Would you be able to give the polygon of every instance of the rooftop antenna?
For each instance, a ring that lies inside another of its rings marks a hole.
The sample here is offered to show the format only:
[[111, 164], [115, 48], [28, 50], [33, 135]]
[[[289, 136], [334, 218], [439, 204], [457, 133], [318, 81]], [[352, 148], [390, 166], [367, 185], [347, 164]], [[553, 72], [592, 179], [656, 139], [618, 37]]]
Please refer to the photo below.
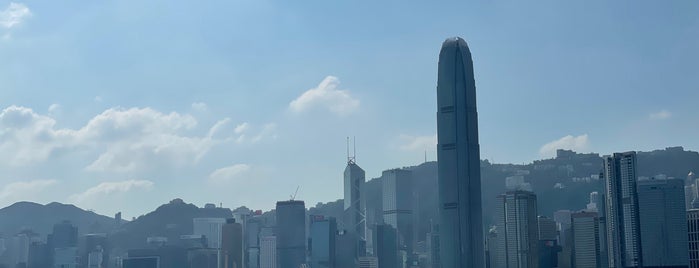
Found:
[[356, 161], [356, 136], [353, 136], [353, 159], [355, 163]]
[[347, 155], [348, 165], [356, 163], [355, 162], [356, 149], [356, 145], [355, 147], [354, 152], [355, 155], [350, 155], [350, 140], [348, 136], [347, 139]]
[[425, 150], [424, 153], [424, 163], [428, 162], [427, 161], [427, 150]]

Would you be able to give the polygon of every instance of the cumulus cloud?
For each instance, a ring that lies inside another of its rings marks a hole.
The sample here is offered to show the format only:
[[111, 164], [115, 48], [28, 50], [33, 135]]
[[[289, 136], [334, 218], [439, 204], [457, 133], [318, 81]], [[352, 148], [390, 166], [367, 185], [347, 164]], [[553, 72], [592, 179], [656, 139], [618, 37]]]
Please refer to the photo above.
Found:
[[33, 199], [43, 191], [49, 187], [53, 186], [58, 182], [55, 180], [32, 180], [28, 181], [22, 181], [10, 183], [5, 185], [0, 192], [0, 200], [7, 201], [29, 200]]
[[61, 110], [61, 106], [59, 104], [53, 103], [55, 104], [51, 104], [48, 108], [48, 113], [51, 114], [56, 114], [60, 112]]
[[[11, 105], [0, 112], [0, 165], [19, 166], [35, 164], [45, 161], [58, 151], [65, 152], [80, 151], [94, 156], [92, 162], [86, 163], [85, 170], [96, 172], [128, 172], [156, 168], [179, 167], [193, 165], [213, 147], [222, 143], [237, 141], [242, 137], [235, 133], [228, 118], [219, 121], [209, 129], [206, 136], [191, 135], [197, 126], [197, 120], [190, 115], [173, 112], [165, 113], [149, 108], [110, 108], [94, 117], [78, 129], [58, 128], [56, 120], [49, 115], [42, 115], [29, 108]], [[256, 128], [254, 132], [246, 131], [247, 136], [239, 141], [253, 143], [267, 138], [274, 139], [276, 135], [274, 123]]]
[[338, 115], [347, 115], [357, 110], [360, 104], [360, 101], [352, 97], [348, 91], [337, 89], [340, 83], [338, 78], [333, 76], [328, 76], [316, 87], [308, 90], [294, 100], [290, 102], [289, 107], [291, 111], [298, 113], [313, 109], [322, 108]]
[[209, 181], [215, 183], [224, 183], [233, 181], [241, 178], [248, 173], [251, 168], [251, 166], [247, 164], [234, 164], [234, 165], [221, 168], [214, 171], [209, 175]]
[[414, 136], [402, 134], [398, 138], [399, 143], [400, 141], [399, 149], [406, 151], [423, 151], [427, 150], [430, 151], [436, 149], [437, 139], [437, 135], [421, 136]]
[[580, 151], [587, 150], [589, 146], [589, 141], [587, 133], [582, 135], [576, 136], [568, 135], [556, 140], [543, 145], [540, 149], [539, 152], [542, 157], [555, 157], [557, 149], [564, 149], [569, 150]]
[[22, 22], [26, 19], [31, 16], [31, 12], [27, 6], [23, 4], [11, 2], [4, 10], [0, 10], [0, 24], [3, 28], [10, 29], [14, 27]]
[[277, 136], [276, 130], [278, 126], [274, 123], [268, 123], [261, 126], [257, 127], [246, 122], [236, 126], [234, 130], [235, 135], [237, 135], [235, 139], [236, 143], [243, 143], [252, 144], [257, 143], [263, 140], [275, 140]]
[[80, 203], [94, 199], [100, 197], [113, 194], [130, 192], [136, 190], [148, 191], [152, 189], [154, 184], [152, 181], [146, 180], [126, 180], [124, 181], [109, 182], [105, 182], [98, 184], [98, 185], [88, 189], [84, 192], [72, 195], [68, 198], [73, 202]]
[[660, 120], [669, 119], [672, 115], [672, 113], [666, 110], [662, 110], [657, 112], [649, 114], [649, 119], [652, 120]]

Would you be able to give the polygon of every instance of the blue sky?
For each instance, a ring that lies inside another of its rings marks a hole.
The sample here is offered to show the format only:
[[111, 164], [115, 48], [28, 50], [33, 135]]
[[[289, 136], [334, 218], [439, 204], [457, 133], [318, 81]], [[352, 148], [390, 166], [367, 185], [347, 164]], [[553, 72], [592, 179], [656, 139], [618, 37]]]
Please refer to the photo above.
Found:
[[194, 2], [150, 1], [0, 1], [0, 206], [21, 200], [69, 202], [108, 215], [122, 210], [126, 216], [138, 216], [177, 196], [202, 206], [206, 202], [263, 209], [273, 208], [275, 201], [286, 199], [300, 185], [299, 197], [309, 204], [341, 198], [346, 136], [357, 136], [357, 160], [371, 179], [385, 169], [421, 163], [427, 150], [428, 159], [434, 160], [436, 63], [441, 42], [449, 36], [463, 36], [473, 52], [477, 89], [482, 157], [497, 162], [522, 163], [549, 156], [557, 147], [605, 153], [626, 150], [647, 150], [679, 145], [699, 151], [699, 2], [615, 1], [521, 3], [517, 1], [448, 2], [402, 1], [216, 1]]

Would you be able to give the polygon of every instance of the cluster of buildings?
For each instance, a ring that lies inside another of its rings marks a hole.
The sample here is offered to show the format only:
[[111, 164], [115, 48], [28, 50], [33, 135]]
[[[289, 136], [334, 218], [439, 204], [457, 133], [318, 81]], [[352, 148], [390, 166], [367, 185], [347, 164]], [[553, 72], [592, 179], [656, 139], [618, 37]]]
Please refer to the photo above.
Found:
[[520, 190], [510, 191], [499, 196], [496, 224], [491, 227], [486, 237], [487, 268], [572, 267], [578, 268], [625, 267], [699, 267], [699, 209], [687, 208], [685, 202], [685, 184], [695, 181], [691, 172], [687, 180], [658, 176], [651, 178], [637, 177], [636, 152], [626, 152], [604, 157], [603, 173], [604, 191], [590, 193], [590, 202], [585, 209], [579, 211], [561, 210], [554, 213], [553, 218], [537, 215], [537, 196], [532, 191]]

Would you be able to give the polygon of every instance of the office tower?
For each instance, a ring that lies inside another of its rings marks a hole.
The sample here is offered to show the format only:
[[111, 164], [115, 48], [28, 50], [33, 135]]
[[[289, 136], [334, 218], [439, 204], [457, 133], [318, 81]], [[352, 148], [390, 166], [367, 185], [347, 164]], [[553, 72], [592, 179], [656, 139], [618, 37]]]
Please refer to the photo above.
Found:
[[601, 267], [605, 268], [609, 267], [609, 255], [608, 246], [609, 244], [607, 240], [607, 233], [608, 227], [607, 229], [606, 207], [607, 209], [605, 194], [603, 193], [599, 193], [598, 206], [597, 204], [598, 214], [598, 222], [599, 226], [598, 229], [599, 233], [600, 249], [600, 263]]
[[344, 225], [348, 232], [354, 233], [357, 240], [355, 243], [356, 249], [358, 256], [364, 256], [366, 251], [365, 245], [366, 241], [366, 201], [364, 196], [365, 176], [365, 171], [356, 164], [356, 157], [350, 157], [348, 152], [348, 162], [344, 172]]
[[568, 210], [559, 210], [555, 212], [554, 213], [554, 219], [557, 224], [557, 228], [559, 233], [559, 241], [562, 246], [565, 246], [567, 241], [565, 240], [566, 236], [566, 233], [570, 231], [571, 223], [571, 217], [572, 211]]
[[245, 261], [248, 268], [257, 268], [259, 265], [259, 236], [262, 226], [263, 221], [262, 218], [255, 214], [252, 218], [248, 219], [244, 230], [245, 234], [245, 244], [246, 252]]
[[376, 249], [376, 256], [378, 259], [378, 266], [382, 268], [394, 268], [403, 267], [399, 261], [398, 254], [398, 239], [397, 230], [390, 225], [385, 224], [381, 225], [376, 225], [375, 240], [374, 244]]
[[511, 191], [497, 196], [498, 202], [496, 210], [496, 227], [498, 231], [497, 261], [494, 267], [499, 268], [537, 268], [539, 260], [538, 250], [539, 238], [536, 197], [532, 192], [522, 191]]
[[13, 252], [13, 261], [10, 263], [14, 266], [20, 266], [27, 265], [29, 261], [29, 253], [32, 238], [29, 233], [19, 233], [13, 237], [12, 242], [12, 248], [11, 252]]
[[596, 268], [601, 267], [600, 252], [599, 229], [598, 214], [595, 212], [580, 212], [571, 214], [572, 236], [573, 236], [572, 243], [573, 267], [578, 268]]
[[689, 268], [699, 268], [699, 209], [689, 209], [687, 212], [688, 238], [689, 258]]
[[642, 254], [643, 258], [643, 265], [647, 267], [665, 267], [688, 266], [687, 217], [684, 201], [684, 181], [680, 179], [650, 179], [648, 180], [639, 180], [637, 186]]
[[438, 180], [439, 184], [440, 236], [441, 263], [443, 267], [485, 267], [482, 216], [480, 167], [475, 84], [471, 54], [465, 41], [460, 38], [449, 38], [443, 44], [439, 55], [437, 95], [438, 107], [437, 117], [438, 131]]
[[[51, 266], [51, 261], [52, 253], [49, 247], [45, 242], [41, 241], [33, 241], [29, 247], [27, 268], [43, 268]], [[4, 243], [1, 244], [4, 246]]]
[[433, 265], [431, 266], [436, 268], [441, 267], [441, 255], [439, 231], [439, 225], [433, 225], [435, 224], [431, 225], [430, 238], [431, 243], [430, 254], [430, 263]]
[[626, 152], [624, 153], [616, 153], [612, 156], [604, 156], [604, 168], [603, 168], [606, 186], [605, 187], [607, 227], [608, 259], [610, 267], [642, 267], [641, 242], [638, 206], [638, 197], [636, 193], [636, 152]]
[[220, 252], [216, 249], [204, 248], [198, 247], [200, 248], [187, 248], [187, 258], [188, 268], [196, 267], [197, 268], [219, 268], [219, 258]]
[[226, 219], [226, 223], [222, 226], [221, 261], [223, 268], [244, 268], [243, 255], [243, 228], [241, 224], [236, 222], [234, 218]]
[[[127, 250], [127, 258], [137, 260], [135, 264], [143, 264], [150, 265], [145, 267], [152, 267], [153, 259], [156, 259], [158, 267], [165, 268], [187, 268], [188, 262], [188, 256], [187, 251], [184, 247], [164, 245], [156, 248], [137, 249]], [[133, 267], [142, 267], [144, 266], [130, 266]]]
[[408, 170], [396, 169], [384, 171], [381, 176], [382, 186], [382, 193], [383, 215], [384, 223], [390, 225], [397, 230], [402, 245], [407, 247], [407, 253], [413, 253], [416, 241], [415, 240], [416, 233], [415, 224], [416, 221], [414, 211], [416, 198], [413, 183], [412, 172]]
[[276, 210], [277, 228], [276, 232], [277, 240], [277, 254], [278, 268], [296, 268], [305, 263], [306, 255], [306, 244], [305, 205], [303, 201], [293, 200], [288, 201], [280, 201], [276, 203]]
[[331, 217], [327, 218], [320, 215], [310, 215], [310, 240], [309, 244], [310, 260], [310, 266], [314, 268], [335, 268], [335, 252], [337, 228], [336, 219]]
[[[107, 235], [103, 233], [99, 233], [97, 234], [87, 234], [82, 237], [83, 242], [80, 246], [80, 253], [82, 266], [88, 265], [86, 267], [93, 268], [89, 265], [91, 265], [96, 268], [107, 267], [108, 263], [109, 255], [109, 249], [107, 245]], [[98, 259], [102, 261], [97, 264]]]
[[276, 237], [272, 235], [267, 236], [260, 236], [260, 268], [276, 268], [277, 266]]
[[539, 268], [547, 268], [558, 267], [558, 253], [561, 249], [557, 241], [558, 234], [557, 227], [557, 223], [553, 219], [543, 216], [538, 216], [538, 227], [539, 239], [538, 243], [539, 257]]
[[69, 221], [64, 221], [54, 225], [52, 234], [49, 237], [49, 243], [53, 252], [53, 263], [55, 267], [63, 267], [70, 268], [78, 266], [79, 254], [77, 246], [78, 246], [78, 232], [77, 227], [73, 226]]
[[[335, 259], [336, 268], [355, 268], [359, 265], [358, 262], [357, 251], [358, 249], [356, 244], [357, 242], [357, 235], [353, 232], [349, 232], [345, 230], [339, 230], [336, 236]], [[374, 237], [376, 236], [376, 232], [374, 232]]]
[[221, 249], [221, 233], [222, 227], [226, 222], [226, 218], [193, 218], [193, 235], [203, 235], [206, 239], [208, 248]]

